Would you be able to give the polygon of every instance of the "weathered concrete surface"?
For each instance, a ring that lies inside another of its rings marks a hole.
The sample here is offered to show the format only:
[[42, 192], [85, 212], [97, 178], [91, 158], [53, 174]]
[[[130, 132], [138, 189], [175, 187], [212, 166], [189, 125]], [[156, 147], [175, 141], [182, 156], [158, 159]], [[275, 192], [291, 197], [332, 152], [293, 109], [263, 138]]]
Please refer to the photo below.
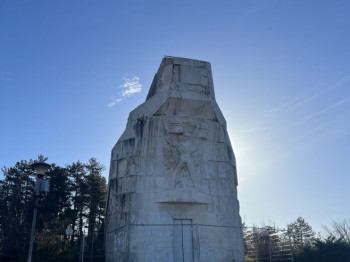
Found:
[[107, 218], [106, 225], [106, 261], [133, 261], [141, 262], [174, 261], [195, 262], [244, 261], [243, 241], [237, 194], [237, 180], [235, 159], [226, 129], [226, 122], [215, 100], [214, 90], [210, 63], [201, 61], [174, 57], [164, 57], [150, 89], [146, 101], [130, 113], [126, 129], [112, 151], [109, 181]]

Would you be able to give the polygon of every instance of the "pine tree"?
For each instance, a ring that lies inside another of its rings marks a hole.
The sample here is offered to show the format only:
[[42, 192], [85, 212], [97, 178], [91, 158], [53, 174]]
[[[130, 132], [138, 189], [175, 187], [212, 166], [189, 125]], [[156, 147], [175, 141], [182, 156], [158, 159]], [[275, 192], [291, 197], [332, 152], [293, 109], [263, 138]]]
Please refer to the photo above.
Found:
[[315, 235], [315, 233], [310, 225], [306, 222], [304, 218], [300, 217], [299, 217], [294, 221], [287, 225], [287, 230], [289, 235], [291, 239], [292, 244], [294, 253], [298, 253], [303, 248], [307, 246], [309, 246], [313, 243]]
[[88, 174], [86, 178], [89, 192], [88, 207], [89, 211], [88, 220], [88, 238], [92, 239], [95, 231], [98, 230], [101, 225], [103, 217], [105, 212], [106, 192], [107, 188], [106, 185], [106, 181], [104, 177], [102, 177], [102, 171], [105, 169], [104, 166], [99, 163], [95, 158], [91, 158], [86, 166]]
[[71, 193], [71, 199], [72, 211], [70, 217], [72, 224], [73, 233], [70, 240], [70, 245], [73, 246], [74, 244], [74, 240], [77, 236], [77, 243], [80, 243], [81, 236], [83, 235], [84, 213], [86, 209], [87, 202], [88, 196], [88, 187], [86, 181], [86, 169], [84, 164], [79, 161], [77, 161], [66, 167], [67, 174], [70, 180], [70, 184], [69, 185]]
[[2, 252], [8, 255], [7, 260], [15, 260], [20, 259], [20, 256], [23, 255], [23, 247], [25, 247], [28, 242], [30, 232], [31, 218], [33, 210], [34, 188], [34, 180], [32, 171], [30, 167], [30, 162], [25, 161], [21, 161], [16, 163], [14, 167], [8, 168], [5, 167], [1, 169], [5, 178], [1, 181], [0, 190], [0, 204], [1, 208], [0, 217], [1, 244]]

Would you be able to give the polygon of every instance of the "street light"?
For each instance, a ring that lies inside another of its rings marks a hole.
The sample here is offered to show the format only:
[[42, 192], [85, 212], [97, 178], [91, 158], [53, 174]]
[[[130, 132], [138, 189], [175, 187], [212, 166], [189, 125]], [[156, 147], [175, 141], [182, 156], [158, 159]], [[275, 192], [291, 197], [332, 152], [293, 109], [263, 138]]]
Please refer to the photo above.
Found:
[[32, 164], [31, 165], [32, 169], [34, 169], [34, 171], [38, 178], [42, 178], [45, 173], [51, 166], [51, 165], [46, 163], [43, 161], [37, 161]]
[[37, 213], [37, 209], [38, 203], [40, 198], [47, 196], [46, 195], [49, 191], [49, 179], [47, 178], [43, 178], [45, 173], [51, 166], [52, 165], [46, 163], [43, 161], [37, 161], [30, 165], [31, 166], [35, 173], [37, 177], [37, 179], [35, 183], [35, 201], [33, 217], [32, 225], [31, 229], [31, 233], [29, 249], [28, 257], [27, 262], [31, 262], [35, 231]]

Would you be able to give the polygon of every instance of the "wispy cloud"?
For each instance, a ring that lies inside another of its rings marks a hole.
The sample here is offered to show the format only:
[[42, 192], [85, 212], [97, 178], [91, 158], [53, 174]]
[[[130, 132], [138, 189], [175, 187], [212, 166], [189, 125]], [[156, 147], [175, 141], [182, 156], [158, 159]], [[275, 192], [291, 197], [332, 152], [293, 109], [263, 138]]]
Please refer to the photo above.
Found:
[[251, 126], [253, 127], [244, 128], [240, 130], [240, 132], [248, 134], [253, 133], [257, 133], [262, 132], [266, 130], [266, 128], [261, 126], [253, 126], [255, 127]]
[[346, 83], [350, 82], [350, 75], [346, 75], [340, 79], [333, 84], [318, 90], [312, 94], [301, 99], [296, 97], [292, 99], [277, 107], [271, 108], [263, 112], [262, 113], [262, 119], [267, 120], [278, 115], [286, 112], [291, 111], [311, 103], [312, 102], [322, 96], [325, 95], [331, 91], [332, 91], [337, 88], [344, 86]]
[[[336, 126], [339, 130], [339, 120], [333, 119], [314, 126], [312, 128], [306, 128], [305, 126], [304, 132], [300, 132], [289, 138], [283, 143], [283, 142], [278, 143], [270, 149], [271, 154], [270, 154], [268, 159], [264, 163], [263, 165], [258, 168], [262, 169], [265, 168], [269, 168], [282, 159], [296, 153], [296, 151], [301, 150], [301, 148], [305, 148], [310, 147], [310, 143], [317, 143], [320, 139], [328, 136], [327, 132], [322, 132], [324, 129]], [[336, 102], [295, 122], [286, 128], [289, 129], [294, 126], [298, 126], [312, 119], [337, 108], [342, 106], [350, 101], [350, 97], [347, 97]], [[308, 138], [312, 136], [312, 140]], [[323, 142], [326, 139], [322, 139]]]
[[309, 103], [314, 100], [320, 96], [325, 94], [330, 91], [341, 86], [350, 81], [350, 75], [347, 75], [345, 76], [336, 82], [332, 85], [331, 85], [308, 97], [290, 106], [292, 108], [298, 107], [303, 105]]
[[[244, 133], [255, 133], [265, 131], [269, 128], [269, 124], [267, 124], [277, 117], [285, 115], [293, 111], [306, 106], [310, 104], [316, 100], [328, 94], [335, 89], [341, 88], [350, 82], [350, 74], [344, 76], [334, 83], [321, 89], [318, 89], [310, 95], [302, 97], [294, 97], [278, 106], [276, 106], [260, 112], [260, 115], [259, 119], [255, 119], [253, 123], [249, 123], [246, 127], [241, 130]], [[310, 115], [298, 120], [295, 122], [285, 127], [289, 128], [296, 125], [301, 124], [308, 120], [326, 112], [348, 102], [348, 97], [335, 103]]]
[[[241, 136], [239, 139], [246, 142], [237, 146], [238, 158], [241, 164], [241, 169], [244, 173], [254, 175], [269, 169], [286, 158], [303, 150], [307, 150], [315, 144], [328, 140], [348, 132], [349, 127], [344, 120], [344, 110], [348, 110], [346, 106], [350, 103], [350, 96], [345, 94], [350, 82], [350, 75], [348, 74], [329, 85], [322, 88], [313, 88], [313, 92], [308, 92], [308, 95], [300, 96], [301, 94], [291, 98], [283, 103], [279, 105], [257, 113], [256, 118], [245, 126], [235, 131]], [[256, 163], [253, 168], [250, 161], [244, 161], [247, 159], [256, 157], [256, 152], [264, 152], [266, 155], [264, 160]], [[341, 112], [339, 115], [335, 114], [325, 116], [331, 112], [337, 112]], [[338, 99], [334, 99], [333, 95], [337, 95]], [[320, 107], [320, 101], [324, 106]], [[270, 148], [266, 151], [266, 145]], [[251, 138], [254, 144], [250, 143]], [[341, 98], [338, 94], [342, 94]], [[244, 150], [240, 148], [244, 146]], [[297, 118], [302, 113], [301, 117]]]
[[118, 87], [122, 89], [119, 93], [118, 96], [116, 96], [112, 97], [112, 102], [107, 105], [110, 107], [111, 107], [122, 101], [126, 98], [131, 96], [137, 93], [141, 92], [143, 86], [142, 85], [140, 82], [140, 78], [136, 76], [135, 76], [130, 79], [128, 78], [124, 78], [123, 77], [124, 83]]
[[140, 78], [135, 76], [135, 77], [131, 78], [133, 79], [124, 78], [125, 83], [123, 85], [119, 86], [124, 89], [122, 92], [122, 97], [127, 97], [139, 92], [141, 92], [142, 86], [140, 82]]
[[250, 16], [257, 12], [262, 11], [270, 6], [265, 3], [261, 2], [262, 3], [257, 4], [253, 7], [249, 9], [244, 11], [235, 18], [238, 20], [249, 17]]
[[305, 117], [297, 121], [292, 124], [293, 126], [302, 124], [303, 123], [311, 119], [329, 111], [338, 107], [346, 103], [350, 100], [350, 97], [346, 97], [348, 98], [343, 99], [332, 104], [320, 110]]
[[241, 19], [250, 15], [257, 11], [257, 8], [253, 8], [249, 10], [238, 16], [237, 19]]

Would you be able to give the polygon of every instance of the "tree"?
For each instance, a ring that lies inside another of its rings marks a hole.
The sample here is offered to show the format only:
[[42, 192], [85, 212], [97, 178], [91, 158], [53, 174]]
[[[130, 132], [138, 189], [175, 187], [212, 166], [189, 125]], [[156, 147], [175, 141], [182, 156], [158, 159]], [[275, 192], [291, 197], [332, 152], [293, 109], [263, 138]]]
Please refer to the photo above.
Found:
[[315, 235], [315, 233], [312, 228], [305, 220], [305, 219], [299, 216], [295, 221], [287, 225], [287, 231], [290, 237], [292, 246], [293, 248], [293, 252], [294, 254], [300, 252], [303, 247], [309, 246], [313, 243]]
[[[96, 159], [91, 158], [87, 164], [76, 162], [64, 168], [53, 164], [47, 173], [50, 178], [50, 191], [46, 198], [39, 201], [37, 222], [35, 234], [36, 236], [34, 244], [33, 261], [77, 261], [80, 242], [84, 227], [87, 227], [91, 245], [98, 240], [102, 243], [103, 224], [105, 213], [106, 191], [106, 181], [102, 174], [103, 167]], [[25, 261], [27, 254], [35, 199], [34, 192], [35, 176], [31, 168], [32, 160], [26, 161], [22, 160], [9, 168], [5, 167], [1, 169], [5, 178], [0, 179], [0, 261]], [[68, 226], [72, 226], [74, 234], [69, 238], [64, 231]], [[47, 160], [44, 156], [39, 156], [40, 160]], [[99, 238], [93, 236], [98, 232]]]
[[86, 180], [87, 180], [88, 189], [89, 193], [88, 198], [88, 207], [89, 211], [88, 218], [88, 237], [90, 240], [93, 236], [95, 231], [99, 229], [102, 224], [102, 221], [104, 217], [105, 211], [106, 199], [107, 189], [106, 182], [105, 178], [101, 175], [102, 171], [106, 168], [98, 162], [97, 162], [95, 158], [91, 158], [86, 166], [87, 172]]
[[335, 239], [344, 241], [349, 244], [350, 244], [350, 218], [346, 218], [348, 219], [338, 220], [333, 220], [330, 227], [324, 226], [323, 227], [324, 230], [328, 233], [329, 237], [334, 237]]
[[50, 178], [50, 191], [46, 198], [39, 204], [38, 210], [40, 215], [40, 219], [38, 219], [37, 228], [37, 235], [36, 242], [37, 250], [36, 254], [41, 253], [45, 255], [51, 251], [49, 250], [55, 250], [56, 254], [60, 254], [65, 251], [68, 241], [65, 230], [72, 222], [69, 216], [71, 209], [69, 181], [65, 169], [52, 164], [50, 170], [46, 173]]
[[77, 242], [80, 243], [81, 236], [83, 235], [84, 213], [86, 208], [88, 196], [88, 187], [86, 181], [86, 169], [84, 164], [79, 161], [77, 161], [66, 167], [66, 171], [69, 178], [69, 186], [71, 194], [71, 201], [72, 211], [70, 215], [71, 220], [72, 224], [73, 233], [70, 240], [70, 245], [72, 246], [74, 245], [74, 241], [77, 235]]
[[29, 233], [31, 222], [31, 218], [33, 210], [34, 198], [34, 183], [33, 174], [30, 166], [32, 160], [28, 161], [30, 162], [24, 161], [17, 162], [14, 167], [8, 168], [4, 167], [2, 170], [4, 177], [0, 185], [0, 204], [1, 208], [0, 215], [1, 248], [1, 252], [7, 255], [6, 261], [13, 261], [20, 260], [20, 257], [24, 255], [23, 248], [27, 245], [29, 238]]
[[338, 261], [346, 262], [350, 262], [350, 245], [344, 241], [337, 239], [333, 237], [329, 237], [324, 240], [316, 240], [314, 245], [305, 247], [299, 253], [294, 256], [294, 261], [297, 262], [340, 262]]

